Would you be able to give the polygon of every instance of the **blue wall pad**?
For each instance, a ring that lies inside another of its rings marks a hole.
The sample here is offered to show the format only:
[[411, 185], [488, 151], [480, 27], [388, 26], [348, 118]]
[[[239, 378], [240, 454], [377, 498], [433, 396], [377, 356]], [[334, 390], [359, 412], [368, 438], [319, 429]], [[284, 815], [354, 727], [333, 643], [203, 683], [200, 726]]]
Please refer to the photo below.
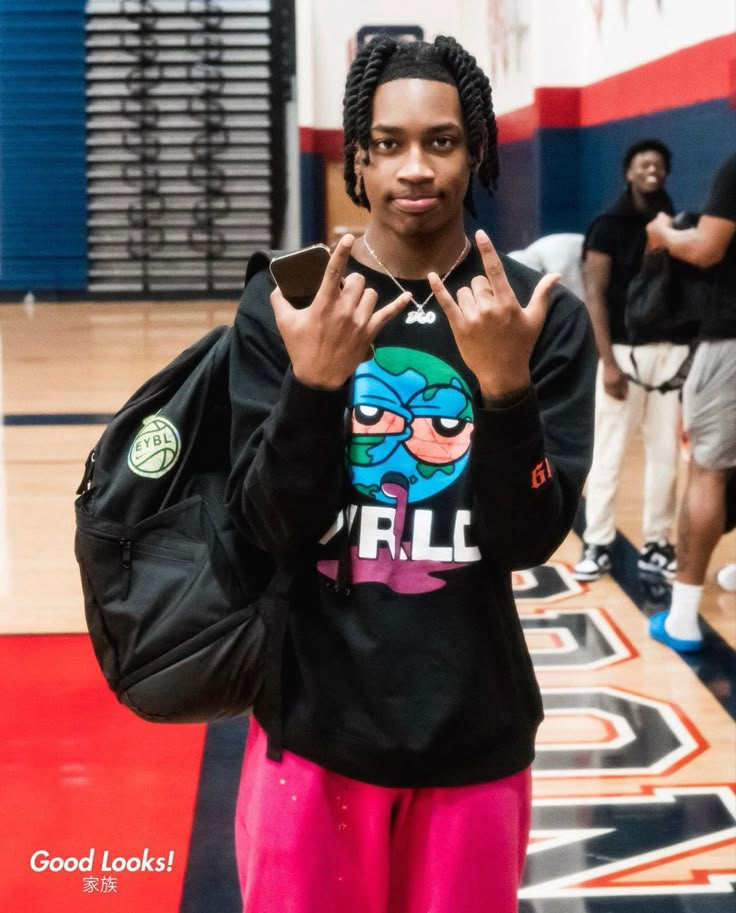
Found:
[[37, 291], [86, 289], [87, 280], [85, 105], [85, 20], [83, 0], [0, 0], [0, 169], [0, 290]]

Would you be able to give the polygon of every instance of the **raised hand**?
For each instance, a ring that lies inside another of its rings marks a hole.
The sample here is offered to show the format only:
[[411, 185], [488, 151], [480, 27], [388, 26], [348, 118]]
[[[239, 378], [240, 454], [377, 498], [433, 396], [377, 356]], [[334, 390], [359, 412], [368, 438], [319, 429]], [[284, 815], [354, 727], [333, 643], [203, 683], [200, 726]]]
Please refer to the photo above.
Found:
[[344, 277], [354, 238], [348, 234], [341, 239], [331, 256], [318, 292], [310, 306], [302, 309], [294, 308], [276, 287], [271, 296], [276, 322], [290, 358], [294, 376], [308, 386], [333, 390], [341, 387], [365, 358], [373, 341], [381, 329], [412, 300], [409, 294], [403, 294], [376, 312], [377, 293], [366, 288], [364, 277], [356, 272]]
[[530, 355], [543, 325], [552, 288], [560, 279], [559, 274], [547, 274], [538, 283], [526, 308], [522, 308], [508, 282], [500, 259], [488, 235], [480, 229], [475, 236], [484, 266], [485, 275], [474, 277], [470, 287], [459, 288], [455, 301], [436, 273], [430, 273], [428, 278], [436, 299], [446, 315], [462, 358], [478, 379], [482, 396], [487, 401], [502, 400], [527, 389], [531, 382], [529, 366]]
[[646, 228], [647, 236], [647, 249], [651, 250], [666, 247], [666, 230], [672, 226], [673, 219], [671, 215], [660, 211], [655, 218], [647, 224]]

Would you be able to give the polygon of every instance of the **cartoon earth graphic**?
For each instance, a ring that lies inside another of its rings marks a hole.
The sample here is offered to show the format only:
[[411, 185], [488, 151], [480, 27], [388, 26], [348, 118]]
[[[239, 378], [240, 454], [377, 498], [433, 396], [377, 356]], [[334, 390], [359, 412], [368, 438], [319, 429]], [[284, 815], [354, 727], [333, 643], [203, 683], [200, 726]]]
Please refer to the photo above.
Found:
[[352, 410], [352, 434], [348, 454], [354, 487], [378, 503], [396, 504], [395, 485], [406, 489], [408, 503], [420, 502], [447, 488], [462, 474], [468, 461], [473, 425], [472, 401], [468, 387], [455, 370], [433, 355], [406, 348], [389, 347], [377, 350], [372, 360], [361, 364], [355, 376]]

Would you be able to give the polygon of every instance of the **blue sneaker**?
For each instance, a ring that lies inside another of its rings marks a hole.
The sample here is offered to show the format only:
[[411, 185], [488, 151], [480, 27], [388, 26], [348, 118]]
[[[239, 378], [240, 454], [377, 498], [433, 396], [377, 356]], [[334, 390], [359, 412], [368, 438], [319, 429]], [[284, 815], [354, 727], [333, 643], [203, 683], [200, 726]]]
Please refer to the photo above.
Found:
[[667, 633], [665, 626], [665, 621], [670, 611], [666, 610], [657, 613], [649, 619], [649, 633], [651, 637], [669, 647], [679, 653], [698, 652], [703, 646], [703, 639], [694, 640], [682, 639], [673, 637]]

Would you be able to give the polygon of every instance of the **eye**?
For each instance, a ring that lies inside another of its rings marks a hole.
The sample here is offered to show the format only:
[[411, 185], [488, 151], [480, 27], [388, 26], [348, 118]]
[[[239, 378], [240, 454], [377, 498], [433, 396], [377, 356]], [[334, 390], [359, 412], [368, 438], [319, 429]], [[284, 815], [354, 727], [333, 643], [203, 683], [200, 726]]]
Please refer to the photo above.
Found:
[[407, 426], [403, 417], [395, 413], [385, 409], [367, 404], [359, 404], [354, 407], [352, 418], [352, 435], [383, 435], [402, 434]]
[[450, 136], [443, 136], [441, 137], [437, 137], [431, 142], [434, 148], [440, 151], [448, 151], [455, 147], [455, 139]]
[[444, 417], [432, 418], [432, 426], [438, 435], [449, 438], [458, 436], [462, 434], [467, 424], [465, 420]]
[[373, 148], [380, 152], [392, 152], [397, 148], [397, 144], [396, 140], [389, 138], [385, 138], [381, 139], [376, 139], [372, 141]]
[[363, 405], [355, 407], [355, 418], [361, 425], [370, 426], [375, 425], [379, 423], [385, 411], [374, 406]]
[[460, 459], [466, 454], [470, 446], [473, 428], [472, 422], [460, 419], [445, 417], [416, 417], [412, 423], [412, 435], [406, 443], [407, 450], [419, 460], [427, 464], [440, 465], [447, 465]]

